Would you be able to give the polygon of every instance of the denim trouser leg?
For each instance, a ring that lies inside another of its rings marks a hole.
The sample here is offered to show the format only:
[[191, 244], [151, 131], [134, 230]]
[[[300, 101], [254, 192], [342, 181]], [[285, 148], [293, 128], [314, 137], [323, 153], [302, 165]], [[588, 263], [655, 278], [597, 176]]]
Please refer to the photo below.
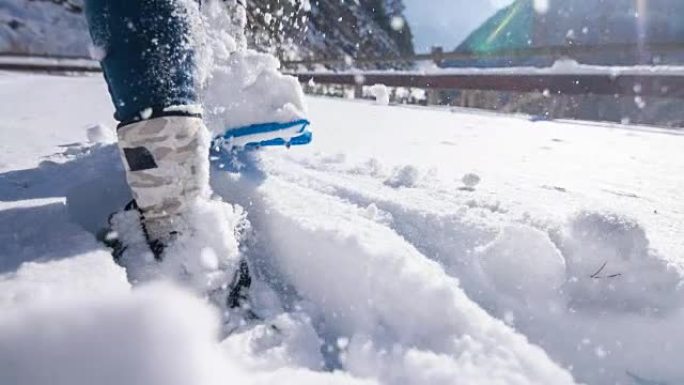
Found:
[[195, 105], [199, 103], [193, 35], [192, 16], [194, 3], [187, 0], [86, 0], [86, 13], [92, 37], [96, 45], [104, 50], [101, 62], [116, 111], [115, 118], [123, 124], [146, 118], [164, 115], [164, 109], [173, 106]]

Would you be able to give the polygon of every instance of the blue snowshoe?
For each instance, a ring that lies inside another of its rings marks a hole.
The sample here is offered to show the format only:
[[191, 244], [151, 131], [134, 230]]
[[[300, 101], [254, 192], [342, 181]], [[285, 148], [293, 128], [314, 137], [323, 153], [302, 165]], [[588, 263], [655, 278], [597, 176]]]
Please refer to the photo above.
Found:
[[310, 143], [312, 139], [312, 134], [309, 129], [310, 123], [307, 119], [302, 119], [284, 123], [261, 123], [238, 128], [229, 129], [223, 134], [214, 138], [212, 145], [212, 152], [232, 152], [242, 150], [249, 150], [258, 149], [262, 147], [283, 146], [289, 147], [305, 145]]

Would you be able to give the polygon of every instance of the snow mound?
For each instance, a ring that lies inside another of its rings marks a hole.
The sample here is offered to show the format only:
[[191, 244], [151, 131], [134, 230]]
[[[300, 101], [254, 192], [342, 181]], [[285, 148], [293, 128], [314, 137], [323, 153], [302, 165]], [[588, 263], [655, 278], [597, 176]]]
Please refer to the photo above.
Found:
[[[426, 259], [412, 246], [390, 229], [374, 221], [359, 217], [357, 208], [340, 200], [314, 193], [283, 182], [269, 180], [260, 189], [267, 216], [257, 219], [267, 229], [261, 236], [279, 271], [303, 298], [315, 305], [325, 330], [322, 334], [342, 337], [351, 341], [338, 358], [339, 364], [353, 375], [376, 378], [383, 383], [401, 382], [406, 384], [451, 383], [456, 373], [462, 383], [542, 383], [573, 384], [572, 377], [548, 358], [543, 351], [531, 345], [522, 337], [491, 317], [466, 297], [456, 280], [447, 276], [439, 265]], [[409, 292], [411, 302], [405, 301]]]
[[241, 208], [216, 200], [205, 200], [201, 199], [193, 203], [182, 220], [187, 222], [188, 232], [183, 232], [165, 249], [163, 262], [156, 261], [150, 250], [140, 222], [140, 216], [137, 210], [122, 211], [111, 218], [112, 228], [110, 236], [118, 239], [127, 247], [119, 261], [126, 269], [130, 283], [139, 284], [159, 280], [169, 279], [199, 294], [210, 293], [225, 287], [232, 279], [239, 262], [239, 254], [237, 233], [241, 227], [247, 226]]
[[210, 130], [216, 135], [223, 133], [228, 129], [242, 127], [260, 123], [287, 122], [306, 118], [306, 108], [303, 91], [296, 77], [283, 75], [280, 71], [280, 62], [271, 55], [248, 50], [231, 36], [235, 36], [232, 32], [236, 27], [220, 1], [208, 1], [203, 8], [204, 22], [207, 30], [205, 47], [206, 55], [202, 64], [206, 77], [203, 101], [206, 113], [205, 117]]
[[411, 165], [407, 165], [402, 167], [398, 167], [394, 169], [389, 177], [385, 182], [385, 184], [393, 188], [408, 187], [408, 188], [417, 186], [421, 178], [421, 171], [416, 167]]
[[[164, 286], [152, 286], [138, 289], [131, 295], [115, 295], [95, 297], [82, 293], [69, 299], [34, 306], [28, 305], [8, 309], [0, 315], [0, 382], [7, 384], [35, 385], [48, 383], [57, 385], [116, 384], [202, 385], [219, 384], [228, 376], [229, 365], [224, 361], [215, 340], [218, 333], [218, 319], [210, 308], [182, 291]], [[234, 369], [230, 377], [238, 375]]]
[[303, 93], [296, 78], [283, 75], [278, 71], [280, 64], [274, 57], [252, 51], [233, 53], [226, 63], [215, 66], [205, 92], [204, 102], [207, 113], [207, 121], [214, 134], [223, 133], [226, 129], [241, 127], [259, 123], [280, 122], [288, 122], [304, 118], [306, 109], [303, 99]]
[[545, 232], [526, 226], [517, 225], [504, 228], [497, 238], [480, 251], [481, 257], [479, 261], [485, 274], [501, 295], [511, 295], [530, 301], [557, 296], [559, 289], [566, 283], [566, 267], [564, 258]]
[[675, 268], [671, 266], [649, 246], [649, 241], [643, 228], [634, 220], [612, 213], [603, 213], [584, 211], [573, 218], [567, 227], [560, 235], [559, 246], [567, 261], [569, 275], [573, 278], [568, 283], [567, 291], [576, 306], [609, 309], [617, 311], [661, 312], [681, 307], [684, 296], [682, 291], [681, 278]]
[[[672, 360], [648, 358], [678, 356], [684, 341], [676, 326], [684, 321], [681, 303], [681, 278], [650, 245], [650, 240], [643, 224], [623, 215], [592, 211], [586, 211], [553, 221], [536, 221], [527, 213], [513, 220], [509, 206], [480, 194], [474, 199], [470, 191], [458, 196], [461, 189], [437, 190], [425, 183], [411, 189], [387, 187], [384, 177], [372, 176], [368, 164], [322, 164], [320, 155], [314, 154], [287, 163], [275, 156], [265, 156], [265, 167], [273, 176], [354, 205], [357, 215], [393, 231], [426, 257], [440, 264], [448, 275], [456, 279], [469, 298], [493, 316], [503, 321], [544, 349], [554, 361], [567, 368], [578, 381], [591, 384], [634, 383], [636, 377], [643, 383], [679, 383], [684, 373]], [[371, 352], [354, 361], [346, 351], [343, 358], [384, 379], [426, 374], [417, 369], [420, 374], [400, 372], [385, 361], [387, 371], [395, 373], [396, 377], [378, 370], [383, 366], [373, 359], [378, 340], [369, 336], [359, 351]], [[628, 260], [621, 263], [632, 273], [631, 281], [620, 281], [624, 275], [611, 277], [610, 262], [599, 274], [595, 274], [608, 257], [621, 259], [623, 254]], [[434, 352], [423, 351], [413, 354], [428, 362], [448, 362], [448, 357], [434, 358]], [[361, 252], [337, 246], [339, 260], [350, 260], [350, 256]], [[446, 379], [453, 366], [445, 365], [432, 373], [443, 373]], [[319, 248], [313, 244], [313, 251], [301, 250], [299, 255], [318, 254]], [[319, 207], [324, 204], [301, 197], [302, 201]], [[327, 200], [325, 213], [336, 213]], [[595, 290], [587, 300], [581, 290]], [[394, 352], [397, 348], [383, 351], [382, 357]], [[311, 231], [316, 232], [321, 226], [311, 224]], [[348, 350], [357, 347], [352, 337]], [[333, 264], [333, 271], [342, 271], [338, 264]], [[398, 360], [394, 364], [408, 366], [407, 362]], [[292, 232], [295, 226], [290, 222], [286, 227]], [[388, 281], [397, 281], [396, 274], [392, 274]], [[381, 279], [377, 272], [367, 274]], [[320, 248], [324, 254], [332, 251]]]
[[[20, 308], [28, 304], [48, 304], [65, 301], [76, 296], [82, 296], [86, 293], [94, 298], [111, 296], [126, 293], [130, 286], [127, 281], [123, 270], [114, 263], [109, 253], [104, 250], [97, 250], [85, 254], [62, 260], [39, 262], [27, 262], [23, 264], [14, 272], [0, 276], [0, 307], [7, 310]], [[5, 314], [4, 310], [0, 314], [0, 318]]]
[[222, 342], [222, 347], [230, 354], [232, 359], [254, 370], [276, 370], [286, 367], [296, 367], [319, 371], [324, 369], [324, 358], [321, 352], [322, 342], [311, 322], [310, 318], [304, 313], [282, 313], [270, 319], [268, 323], [259, 324], [243, 332], [232, 335]]

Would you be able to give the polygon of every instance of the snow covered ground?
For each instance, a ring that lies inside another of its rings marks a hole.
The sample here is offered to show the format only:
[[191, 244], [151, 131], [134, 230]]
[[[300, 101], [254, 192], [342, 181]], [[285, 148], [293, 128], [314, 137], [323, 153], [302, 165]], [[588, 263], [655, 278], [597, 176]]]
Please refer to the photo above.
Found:
[[681, 286], [684, 266], [683, 134], [662, 129], [573, 122], [533, 122], [528, 119], [463, 110], [412, 108], [309, 97], [308, 102], [316, 138], [312, 146], [290, 150], [272, 149], [241, 157], [239, 174], [222, 170], [236, 167], [216, 162], [212, 182], [217, 195], [244, 208], [253, 227], [241, 248], [257, 268], [255, 307], [268, 321], [220, 340], [218, 314], [203, 301], [165, 283], [131, 288], [123, 271], [93, 236], [109, 215], [129, 200], [116, 150], [107, 88], [100, 77], [63, 77], [0, 73], [0, 384], [151, 384], [168, 385], [244, 383], [330, 384], [684, 384], [684, 297]]
[[41, 55], [53, 55], [87, 57], [90, 53], [91, 42], [86, 22], [82, 11], [84, 2], [80, 0], [68, 1], [30, 1], [0, 0], [0, 52], [8, 52]]

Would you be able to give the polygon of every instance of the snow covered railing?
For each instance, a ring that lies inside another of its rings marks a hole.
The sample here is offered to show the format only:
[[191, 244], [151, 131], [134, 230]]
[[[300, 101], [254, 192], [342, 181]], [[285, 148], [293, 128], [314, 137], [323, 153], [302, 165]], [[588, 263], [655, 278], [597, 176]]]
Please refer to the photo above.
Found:
[[486, 52], [476, 52], [460, 51], [444, 52], [441, 47], [435, 47], [430, 53], [385, 57], [362, 57], [354, 58], [350, 57], [336, 58], [308, 58], [296, 60], [282, 60], [283, 66], [287, 68], [295, 68], [299, 66], [313, 66], [317, 65], [334, 66], [366, 65], [396, 63], [412, 63], [424, 61], [430, 61], [438, 64], [447, 61], [466, 61], [498, 59], [502, 60], [518, 58], [538, 58], [542, 57], [555, 59], [568, 58], [576, 58], [584, 56], [613, 55], [628, 55], [632, 57], [641, 57], [645, 51], [652, 55], [684, 54], [684, 42], [653, 42], [643, 45], [632, 43], [614, 43], [597, 45], [579, 44], [570, 42], [566, 45], [504, 49]]
[[86, 58], [66, 57], [56, 57], [14, 54], [0, 54], [0, 70], [24, 71], [33, 72], [58, 72], [62, 73], [75, 72], [101, 72], [100, 64], [94, 60]]
[[[593, 94], [602, 95], [639, 96], [684, 98], [684, 67], [662, 66], [647, 66], [615, 67], [582, 65], [570, 60], [559, 60], [554, 66], [546, 68], [524, 67], [481, 69], [474, 68], [450, 69], [438, 69], [423, 71], [362, 71], [358, 70], [345, 72], [290, 72], [289, 74], [298, 78], [300, 82], [331, 85], [345, 85], [359, 87], [366, 85], [383, 84], [390, 87], [415, 88], [429, 90], [480, 90], [522, 92], [537, 92], [546, 94], [585, 95]], [[98, 61], [86, 58], [61, 58], [0, 53], [0, 70], [43, 72], [101, 72]]]
[[374, 71], [336, 72], [294, 72], [290, 74], [296, 76], [301, 83], [335, 85], [344, 85], [358, 87], [366, 85], [383, 84], [390, 87], [416, 88], [430, 90], [475, 90], [506, 91], [526, 93], [536, 92], [546, 94], [586, 95], [590, 94], [601, 95], [640, 96], [684, 98], [684, 69], [676, 68], [669, 70], [647, 70], [654, 67], [636, 67], [632, 70], [615, 70], [608, 66], [605, 71], [594, 71], [586, 70], [577, 72], [528, 68], [508, 68], [497, 70], [452, 70], [433, 72], [382, 72]]

